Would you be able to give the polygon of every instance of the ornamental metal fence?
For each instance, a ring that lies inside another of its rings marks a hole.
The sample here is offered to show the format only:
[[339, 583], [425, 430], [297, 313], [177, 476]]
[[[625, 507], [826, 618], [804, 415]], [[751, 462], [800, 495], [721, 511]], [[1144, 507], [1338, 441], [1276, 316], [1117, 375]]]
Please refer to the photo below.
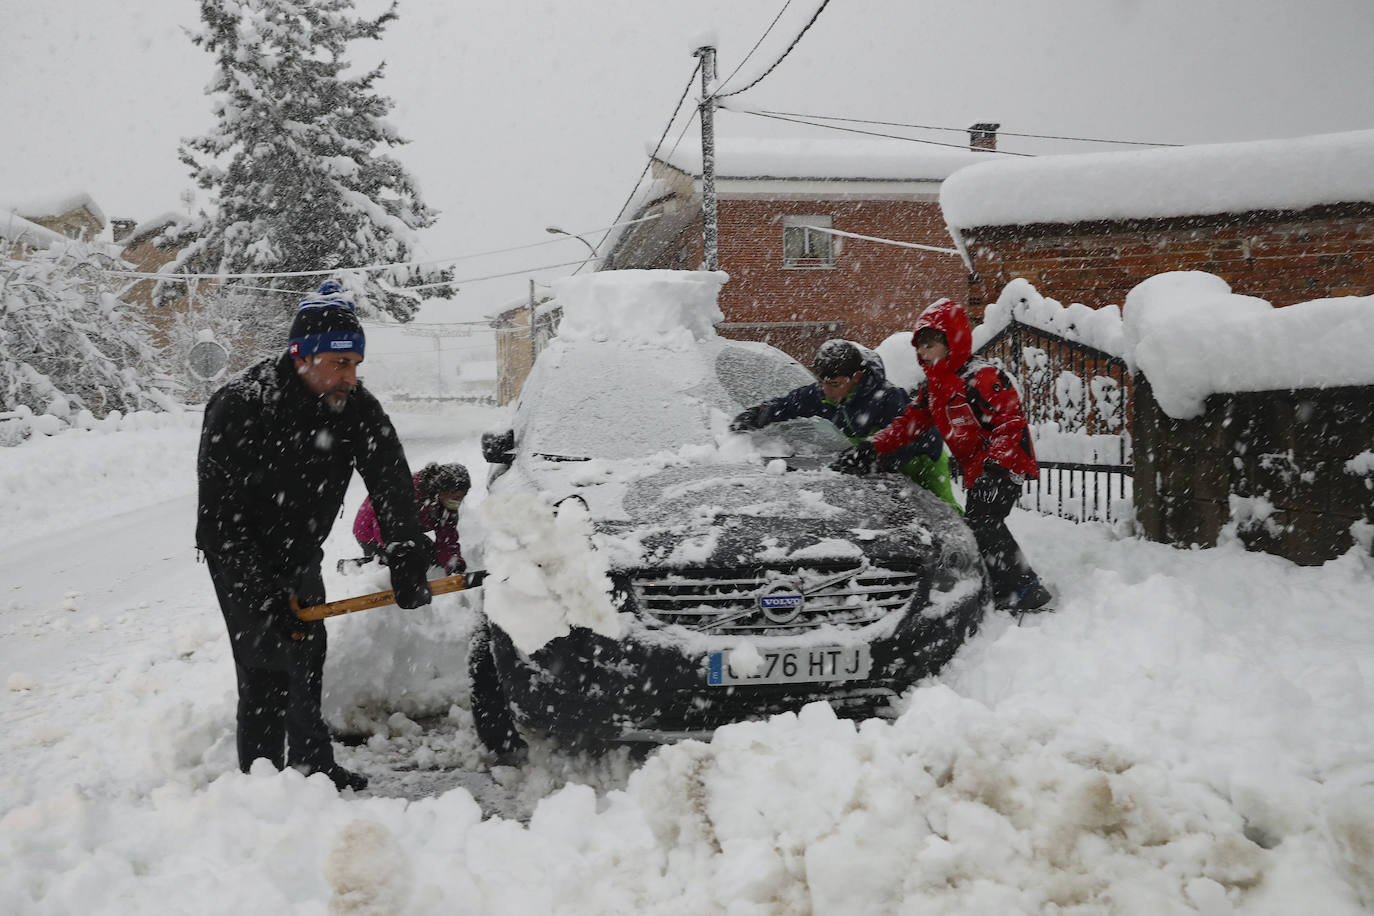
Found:
[[1130, 429], [1133, 382], [1124, 361], [1118, 356], [1014, 319], [974, 352], [1008, 372], [1020, 388], [1024, 410], [1030, 425], [1041, 473], [1039, 480], [1027, 480], [1021, 501], [1021, 507], [1078, 521], [1114, 522], [1132, 517], [1133, 465]]

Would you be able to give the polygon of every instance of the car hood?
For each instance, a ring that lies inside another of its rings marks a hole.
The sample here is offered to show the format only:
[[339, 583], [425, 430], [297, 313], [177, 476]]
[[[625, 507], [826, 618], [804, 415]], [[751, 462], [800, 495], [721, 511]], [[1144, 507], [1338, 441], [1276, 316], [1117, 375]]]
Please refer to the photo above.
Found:
[[596, 466], [547, 463], [529, 473], [533, 483], [554, 501], [575, 497], [587, 506], [596, 529], [596, 546], [607, 554], [613, 568], [678, 568], [753, 565], [783, 566], [892, 557], [909, 564], [954, 546], [962, 551], [968, 538], [960, 519], [946, 504], [897, 475], [847, 476], [825, 469], [788, 469], [783, 461], [767, 463], [680, 465], [644, 470], [624, 476]]

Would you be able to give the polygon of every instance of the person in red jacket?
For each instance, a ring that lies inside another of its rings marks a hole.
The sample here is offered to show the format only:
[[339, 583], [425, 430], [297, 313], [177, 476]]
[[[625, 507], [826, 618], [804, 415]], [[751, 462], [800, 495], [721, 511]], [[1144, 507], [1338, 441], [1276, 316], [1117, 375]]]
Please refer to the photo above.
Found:
[[916, 392], [911, 405], [884, 429], [843, 453], [834, 466], [848, 473], [868, 473], [878, 458], [905, 446], [933, 427], [938, 429], [961, 469], [967, 490], [965, 520], [974, 534], [987, 567], [996, 606], [1024, 612], [1042, 608], [1051, 598], [1004, 522], [1020, 495], [1025, 478], [1039, 478], [1038, 465], [1019, 394], [1008, 375], [984, 359], [972, 356], [972, 331], [966, 312], [953, 300], [941, 299], [927, 307], [916, 321], [912, 341], [926, 376], [926, 386]]
[[[457, 527], [459, 507], [470, 489], [470, 477], [466, 468], [459, 463], [446, 464], [430, 463], [412, 476], [421, 527], [424, 531], [434, 533], [434, 562], [449, 575], [465, 572], [466, 566], [462, 556]], [[382, 535], [370, 497], [359, 508], [353, 527], [353, 534], [364, 552], [364, 560], [379, 558], [385, 563], [386, 554]]]

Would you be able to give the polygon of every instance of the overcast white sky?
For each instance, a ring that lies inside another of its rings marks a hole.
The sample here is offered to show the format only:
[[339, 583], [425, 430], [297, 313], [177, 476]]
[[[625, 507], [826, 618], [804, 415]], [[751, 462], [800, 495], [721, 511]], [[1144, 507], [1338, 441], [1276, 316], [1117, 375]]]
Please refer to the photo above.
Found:
[[[1010, 132], [1192, 143], [1268, 138], [1374, 127], [1374, 3], [1365, 0], [1033, 0], [834, 0], [791, 55], [764, 83], [733, 101], [756, 108], [963, 128], [976, 121], [998, 121]], [[397, 103], [392, 120], [413, 143], [395, 152], [442, 217], [423, 237], [428, 258], [448, 257], [547, 240], [550, 223], [578, 233], [609, 224], [628, 195], [691, 72], [693, 37], [712, 30], [719, 43], [721, 76], [731, 72], [781, 9], [785, 0], [505, 0], [498, 2], [400, 0], [399, 17], [380, 44], [357, 45], [360, 64], [380, 55], [390, 67], [382, 89]], [[180, 206], [178, 196], [191, 184], [175, 153], [180, 138], [209, 130], [209, 55], [190, 46], [182, 28], [199, 24], [195, 0], [150, 0], [118, 5], [98, 0], [0, 1], [5, 25], [0, 35], [0, 199], [81, 190], [91, 193], [109, 217], [143, 219]], [[454, 303], [427, 305], [423, 321], [459, 320], [493, 312], [528, 288], [525, 276], [465, 284]], [[456, 264], [461, 279], [577, 259], [587, 250], [573, 239], [503, 257], [469, 259]], [[776, 57], [814, 11], [816, 0], [793, 0], [776, 28], [730, 86], [737, 86]], [[725, 115], [717, 128], [722, 136], [855, 136], [740, 115]], [[1004, 138], [1003, 150], [1098, 152], [1119, 147]], [[962, 145], [965, 133], [905, 132]], [[572, 268], [537, 273], [544, 283]], [[699, 142], [694, 124], [681, 142]]]

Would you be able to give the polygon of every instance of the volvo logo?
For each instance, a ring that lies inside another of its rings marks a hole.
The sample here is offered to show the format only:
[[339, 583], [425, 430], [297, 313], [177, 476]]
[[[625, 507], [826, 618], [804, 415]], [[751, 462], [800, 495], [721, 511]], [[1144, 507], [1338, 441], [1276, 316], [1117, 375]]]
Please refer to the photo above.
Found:
[[804, 603], [804, 597], [799, 586], [789, 581], [773, 585], [757, 596], [757, 604], [769, 621], [778, 624], [792, 623], [801, 613]]

